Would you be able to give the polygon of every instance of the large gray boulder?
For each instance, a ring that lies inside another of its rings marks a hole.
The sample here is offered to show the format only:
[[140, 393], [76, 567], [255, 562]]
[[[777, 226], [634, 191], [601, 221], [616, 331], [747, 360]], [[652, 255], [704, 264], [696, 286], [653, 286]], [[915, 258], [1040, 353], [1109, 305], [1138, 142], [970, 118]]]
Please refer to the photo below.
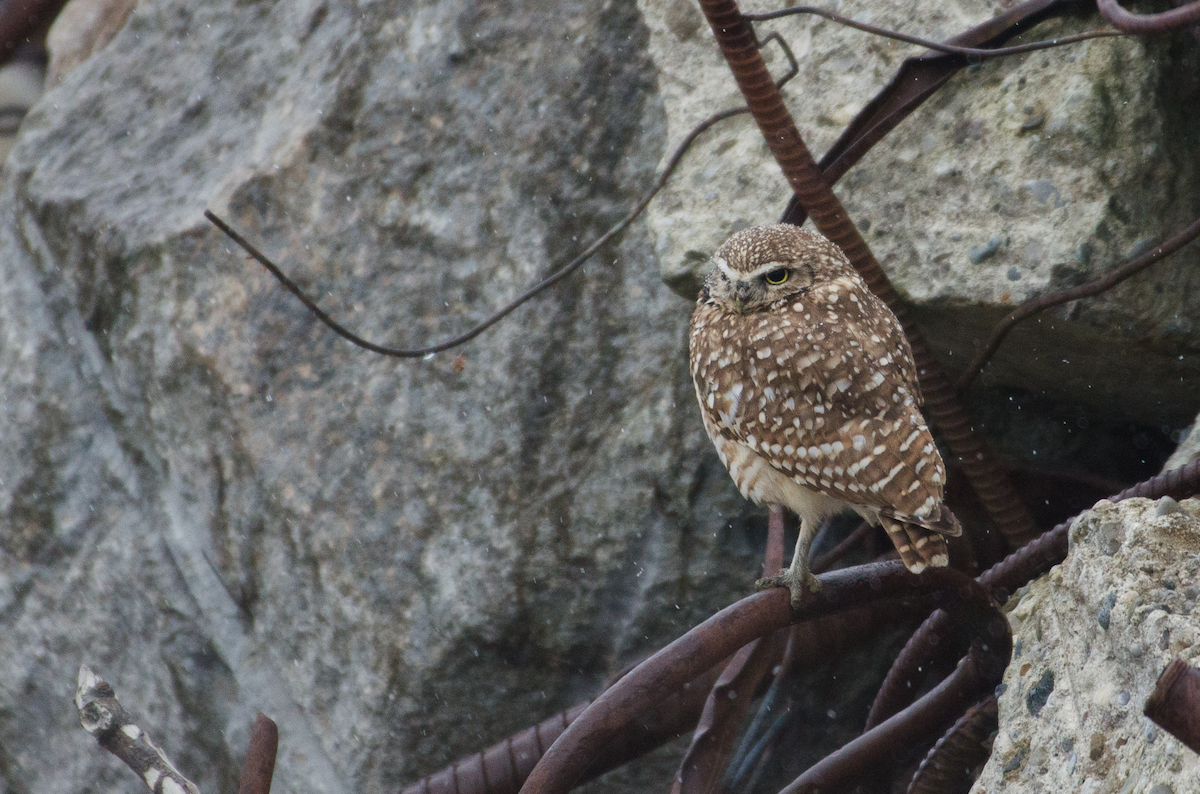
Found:
[[100, 791], [139, 785], [80, 729], [71, 699], [80, 662], [91, 665], [203, 791], [232, 791], [254, 708], [274, 716], [283, 730], [278, 776], [288, 792], [387, 791], [593, 694], [605, 676], [747, 591], [757, 572], [760, 538], [703, 434], [685, 368], [687, 306], [662, 285], [645, 227], [636, 226], [590, 266], [461, 351], [401, 363], [366, 353], [333, 336], [201, 217], [211, 207], [253, 236], [348, 325], [374, 340], [417, 345], [464, 330], [564, 261], [623, 214], [651, 179], [665, 140], [643, 25], [632, 5], [444, 3], [194, 2], [143, 2], [111, 45], [74, 71], [36, 107], [8, 164], [0, 207], [0, 626], [0, 791]]

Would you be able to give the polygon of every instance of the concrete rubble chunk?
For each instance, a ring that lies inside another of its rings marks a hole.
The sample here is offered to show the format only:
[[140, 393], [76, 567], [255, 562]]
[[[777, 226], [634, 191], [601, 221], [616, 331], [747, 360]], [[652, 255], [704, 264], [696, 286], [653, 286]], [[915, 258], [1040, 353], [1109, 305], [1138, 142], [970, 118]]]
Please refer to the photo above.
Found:
[[[1067, 790], [1092, 794], [1200, 790], [1200, 757], [1144, 717], [1141, 710], [1160, 673], [1175, 657], [1193, 665], [1200, 663], [1200, 615], [1195, 608], [1196, 587], [1184, 588], [1200, 575], [1200, 499], [1101, 501], [1071, 524], [1069, 557], [1062, 564], [1021, 590], [1006, 605], [1017, 649], [1005, 674], [999, 701], [1000, 724], [990, 759], [972, 790], [972, 794], [1040, 794]], [[1115, 551], [1109, 550], [1113, 526], [1121, 527], [1122, 539]]]

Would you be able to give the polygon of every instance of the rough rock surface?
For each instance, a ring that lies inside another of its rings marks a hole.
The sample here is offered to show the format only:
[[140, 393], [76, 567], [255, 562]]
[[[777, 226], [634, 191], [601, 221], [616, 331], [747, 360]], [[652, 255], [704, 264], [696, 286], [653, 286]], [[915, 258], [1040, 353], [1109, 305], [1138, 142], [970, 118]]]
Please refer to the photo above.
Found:
[[344, 322], [372, 339], [415, 345], [456, 333], [496, 309], [621, 216], [652, 177], [665, 138], [641, 21], [634, 6], [580, 2], [464, 3], [142, 2], [116, 38], [38, 103], [8, 163], [0, 209], [0, 738], [0, 791], [131, 791], [138, 783], [81, 730], [71, 700], [78, 665], [86, 660], [204, 792], [232, 791], [256, 707], [281, 723], [280, 791], [387, 791], [591, 695], [606, 676], [749, 590], [759, 567], [761, 537], [703, 435], [686, 371], [686, 307], [661, 284], [645, 228], [637, 227], [576, 276], [461, 351], [403, 363], [368, 354], [334, 337], [201, 217], [209, 206], [255, 238]]
[[1200, 499], [1179, 502], [1166, 498], [1156, 501], [1133, 499], [1116, 504], [1104, 500], [1078, 518], [1070, 528], [1070, 551], [1065, 562], [1018, 593], [1008, 608], [1014, 635], [1014, 657], [1006, 672], [999, 701], [1000, 727], [989, 761], [972, 794], [1037, 794], [1068, 791], [1086, 794], [1178, 794], [1200, 790], [1200, 758], [1141, 714], [1159, 674], [1173, 658], [1200, 665], [1200, 586]]
[[[915, 314], [953, 372], [997, 320], [1026, 298], [1082, 283], [1180, 229], [1200, 214], [1200, 112], [1196, 42], [1182, 35], [1174, 43], [1109, 38], [985, 63], [961, 72], [869, 153], [837, 186], [837, 192], [900, 293], [917, 303]], [[1186, 427], [1200, 407], [1200, 393], [1190, 386], [1200, 378], [1200, 252], [1193, 248], [1101, 298], [1083, 301], [1031, 322], [1011, 335], [987, 374], [991, 381], [1068, 397], [1157, 426]], [[777, 167], [749, 117], [739, 117], [706, 134], [650, 216], [664, 278], [689, 292], [710, 253], [732, 230], [779, 219], [788, 198]], [[801, 68], [784, 93], [802, 135], [818, 159], [858, 111], [887, 83], [904, 58], [923, 53], [922, 48], [872, 36], [814, 17], [791, 17], [757, 25], [760, 35], [777, 30], [788, 40]], [[707, 115], [742, 102], [699, 9], [689, 0], [641, 0], [666, 113], [670, 148]], [[857, 20], [940, 41], [985, 20], [1016, 3], [974, 0], [946, 3], [845, 0], [833, 9]], [[1042, 24], [1025, 41], [1105, 26], [1094, 16]], [[781, 75], [787, 64], [773, 43], [764, 51], [773, 74]]]

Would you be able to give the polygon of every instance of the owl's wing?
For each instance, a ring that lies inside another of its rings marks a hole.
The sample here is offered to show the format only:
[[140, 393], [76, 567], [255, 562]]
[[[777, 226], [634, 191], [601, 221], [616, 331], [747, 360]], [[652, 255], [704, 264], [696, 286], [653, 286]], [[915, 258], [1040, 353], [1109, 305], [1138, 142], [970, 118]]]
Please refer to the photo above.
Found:
[[754, 389], [733, 385], [738, 400], [725, 402], [726, 413], [735, 406], [738, 420], [729, 422], [721, 432], [757, 450], [775, 468], [806, 487], [853, 504], [871, 507], [886, 515], [945, 534], [962, 531], [941, 502], [946, 471], [918, 407], [917, 381], [910, 348], [893, 314], [856, 279], [839, 278], [813, 289], [803, 300], [784, 308], [776, 319], [776, 331], [753, 345], [747, 358], [750, 366], [739, 383], [753, 383]]
[[[956, 535], [962, 532], [953, 516], [942, 503], [945, 468], [932, 437], [910, 397], [907, 405], [900, 405], [885, 414], [865, 417], [847, 414], [835, 409], [826, 413], [824, 423], [817, 422], [804, 440], [808, 447], [793, 454], [789, 473], [797, 482], [854, 504], [869, 506], [896, 520], [919, 525], [944, 534]], [[786, 454], [788, 444], [779, 450]]]
[[[828, 326], [836, 325], [839, 344], [847, 369], [859, 369], [857, 375], [878, 382], [881, 374], [893, 390], [902, 387], [913, 394], [918, 409], [923, 403], [911, 347], [898, 320], [885, 303], [860, 282], [847, 279], [838, 279], [813, 291], [810, 312], [818, 322]], [[832, 352], [827, 361], [834, 363]], [[870, 386], [865, 380], [861, 386]]]

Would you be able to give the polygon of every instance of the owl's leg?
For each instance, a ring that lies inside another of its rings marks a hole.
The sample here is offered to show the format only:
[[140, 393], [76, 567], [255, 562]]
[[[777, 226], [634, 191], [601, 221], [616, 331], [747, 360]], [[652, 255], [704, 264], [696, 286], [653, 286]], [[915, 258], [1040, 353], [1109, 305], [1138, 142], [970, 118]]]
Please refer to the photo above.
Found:
[[791, 563], [788, 568], [777, 575], [759, 580], [756, 585], [759, 590], [774, 587], [787, 587], [791, 595], [791, 601], [794, 606], [799, 604], [805, 587], [814, 593], [820, 590], [822, 583], [809, 571], [808, 560], [810, 548], [819, 528], [819, 523], [802, 518], [797, 542]]

